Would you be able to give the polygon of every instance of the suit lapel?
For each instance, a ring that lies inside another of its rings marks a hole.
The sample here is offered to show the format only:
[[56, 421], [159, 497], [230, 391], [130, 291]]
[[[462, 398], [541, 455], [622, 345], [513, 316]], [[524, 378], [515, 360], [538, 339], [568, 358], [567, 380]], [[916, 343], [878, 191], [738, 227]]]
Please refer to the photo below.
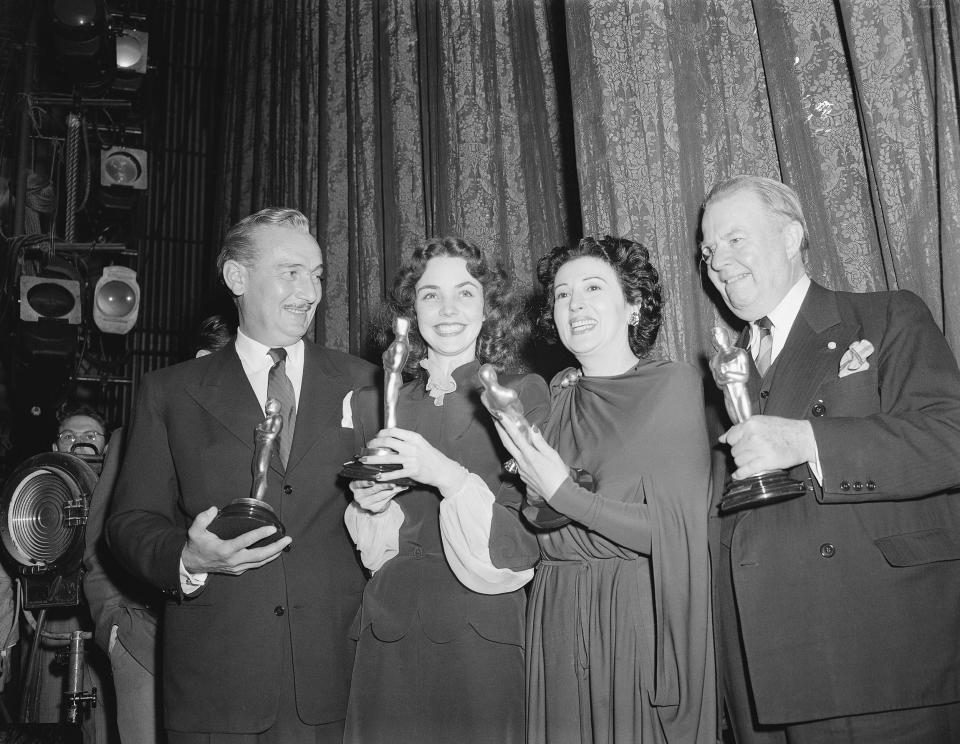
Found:
[[[234, 436], [250, 449], [252, 455], [254, 448], [255, 425], [262, 420], [264, 415], [233, 344], [210, 357], [210, 363], [207, 371], [200, 381], [196, 389], [187, 391], [203, 409], [219, 422]], [[276, 456], [270, 465], [281, 473], [282, 467]]]
[[[849, 336], [856, 337], [857, 328], [848, 328], [841, 321], [834, 293], [812, 282], [810, 287], [784, 346], [768, 374], [767, 386], [769, 394], [764, 414], [795, 418], [806, 418], [809, 413], [808, 407], [816, 391], [832, 371], [836, 372], [839, 352], [836, 346]], [[835, 346], [832, 350], [828, 345], [832, 340]]]
[[332, 392], [343, 389], [341, 385], [332, 384], [334, 380], [343, 376], [344, 372], [320, 346], [304, 341], [304, 367], [294, 435], [287, 466], [288, 472], [293, 470], [319, 438], [336, 433], [340, 426], [343, 396]]

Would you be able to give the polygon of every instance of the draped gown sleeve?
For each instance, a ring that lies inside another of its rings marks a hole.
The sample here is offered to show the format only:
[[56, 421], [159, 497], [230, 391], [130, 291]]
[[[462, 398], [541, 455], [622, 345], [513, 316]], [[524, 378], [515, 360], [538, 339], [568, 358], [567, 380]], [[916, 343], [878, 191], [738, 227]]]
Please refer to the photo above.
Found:
[[644, 483], [651, 520], [651, 553], [657, 616], [655, 706], [659, 706], [660, 718], [670, 741], [714, 742], [716, 729], [716, 702], [711, 594], [707, 529], [710, 493], [710, 454], [704, 410], [702, 379], [691, 366], [679, 365], [666, 392], [665, 407], [674, 414], [661, 422], [664, 440], [670, 442], [673, 453], [667, 472], [653, 473]]

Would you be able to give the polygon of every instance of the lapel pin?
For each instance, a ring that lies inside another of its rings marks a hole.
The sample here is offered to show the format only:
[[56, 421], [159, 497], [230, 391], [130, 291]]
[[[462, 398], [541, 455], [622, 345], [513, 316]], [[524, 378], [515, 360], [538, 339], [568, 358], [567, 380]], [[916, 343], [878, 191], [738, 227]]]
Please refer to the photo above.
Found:
[[830, 341], [827, 343], [827, 347], [829, 350], [833, 350], [837, 348], [837, 345], [835, 341]]

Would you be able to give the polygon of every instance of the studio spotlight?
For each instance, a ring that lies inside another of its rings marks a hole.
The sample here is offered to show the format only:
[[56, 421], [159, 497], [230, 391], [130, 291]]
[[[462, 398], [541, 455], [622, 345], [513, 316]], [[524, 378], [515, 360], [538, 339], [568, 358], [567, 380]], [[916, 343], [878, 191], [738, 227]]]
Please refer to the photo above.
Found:
[[73, 356], [77, 348], [82, 316], [79, 281], [67, 279], [23, 275], [20, 279], [20, 318], [19, 335], [24, 357], [34, 360], [46, 359], [62, 361]]
[[116, 44], [116, 73], [112, 86], [113, 91], [130, 96], [135, 96], [140, 89], [148, 70], [148, 48], [149, 36], [147, 32], [125, 27], [117, 29]]
[[22, 275], [20, 279], [20, 319], [27, 322], [37, 322], [43, 320], [50, 320], [64, 322], [70, 325], [80, 325], [82, 318], [82, 311], [80, 297], [80, 284], [78, 280]]
[[54, 47], [62, 70], [69, 79], [80, 85], [102, 85], [109, 81], [115, 65], [112, 39], [108, 32], [106, 10], [103, 0], [49, 0], [49, 15]]
[[149, 33], [133, 29], [120, 28], [117, 34], [116, 45], [116, 62], [118, 70], [134, 73], [142, 75], [146, 73], [147, 67]]
[[140, 302], [140, 289], [136, 280], [136, 271], [122, 266], [109, 266], [105, 268], [95, 287], [93, 303], [93, 319], [98, 329], [103, 333], [116, 334], [127, 334], [137, 322]]
[[101, 151], [100, 161], [101, 185], [108, 187], [123, 187], [138, 190], [147, 190], [147, 154], [145, 150], [134, 148], [114, 147]]
[[90, 497], [97, 481], [95, 473], [81, 458], [63, 453], [44, 453], [30, 458], [13, 473], [5, 484], [0, 499], [0, 536], [5, 553], [23, 577], [25, 592], [24, 606], [29, 609], [56, 606], [70, 606], [78, 604], [85, 527]]

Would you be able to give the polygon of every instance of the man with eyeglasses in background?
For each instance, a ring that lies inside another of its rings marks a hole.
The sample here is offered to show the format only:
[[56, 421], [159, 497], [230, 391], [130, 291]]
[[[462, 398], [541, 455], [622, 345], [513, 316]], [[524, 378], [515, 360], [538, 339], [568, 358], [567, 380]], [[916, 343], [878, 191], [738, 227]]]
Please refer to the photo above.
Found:
[[106, 422], [103, 416], [89, 405], [81, 404], [74, 407], [62, 409], [58, 414], [58, 435], [51, 449], [56, 452], [74, 454], [81, 457], [103, 457], [106, 440]]

